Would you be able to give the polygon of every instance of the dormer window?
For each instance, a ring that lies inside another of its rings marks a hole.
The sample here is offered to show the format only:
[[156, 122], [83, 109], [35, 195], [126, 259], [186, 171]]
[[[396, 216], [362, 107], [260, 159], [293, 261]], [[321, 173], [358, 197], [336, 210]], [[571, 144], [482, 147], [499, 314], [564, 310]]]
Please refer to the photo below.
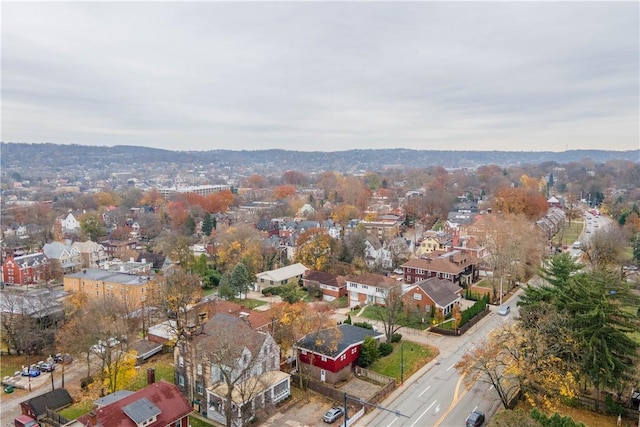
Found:
[[157, 416], [162, 412], [159, 408], [146, 398], [142, 398], [122, 408], [123, 412], [135, 423], [137, 427], [143, 427], [151, 424], [157, 421]]

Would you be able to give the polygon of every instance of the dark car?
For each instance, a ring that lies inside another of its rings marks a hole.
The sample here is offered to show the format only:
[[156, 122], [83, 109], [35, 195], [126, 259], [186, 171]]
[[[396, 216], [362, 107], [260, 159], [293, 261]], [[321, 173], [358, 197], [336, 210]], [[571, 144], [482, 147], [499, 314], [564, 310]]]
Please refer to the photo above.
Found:
[[53, 372], [55, 369], [55, 365], [50, 363], [44, 362], [40, 362], [37, 364], [37, 368], [42, 372]]
[[332, 408], [324, 414], [323, 419], [324, 422], [329, 423], [333, 423], [344, 415], [344, 409], [345, 408], [336, 406]]
[[69, 364], [73, 361], [73, 357], [71, 355], [67, 354], [57, 353], [53, 358], [54, 362], [57, 363]]
[[474, 410], [467, 418], [466, 421], [466, 427], [478, 427], [482, 426], [485, 421], [485, 416], [482, 412]]

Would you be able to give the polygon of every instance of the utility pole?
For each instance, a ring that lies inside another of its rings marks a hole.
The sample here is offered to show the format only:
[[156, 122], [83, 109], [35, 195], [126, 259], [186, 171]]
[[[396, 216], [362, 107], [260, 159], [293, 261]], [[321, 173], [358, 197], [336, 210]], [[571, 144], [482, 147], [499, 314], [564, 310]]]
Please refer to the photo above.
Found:
[[402, 342], [401, 345], [401, 385], [405, 384], [404, 383], [404, 363], [403, 352], [403, 348], [404, 342]]
[[347, 409], [347, 400], [350, 399], [364, 406], [366, 405], [378, 409], [385, 411], [391, 412], [397, 416], [401, 416], [407, 418], [410, 416], [400, 413], [399, 411], [390, 409], [376, 404], [370, 403], [361, 398], [357, 398], [353, 396], [349, 396], [345, 391], [344, 396], [344, 421], [343, 426], [348, 427], [347, 420], [348, 422]]

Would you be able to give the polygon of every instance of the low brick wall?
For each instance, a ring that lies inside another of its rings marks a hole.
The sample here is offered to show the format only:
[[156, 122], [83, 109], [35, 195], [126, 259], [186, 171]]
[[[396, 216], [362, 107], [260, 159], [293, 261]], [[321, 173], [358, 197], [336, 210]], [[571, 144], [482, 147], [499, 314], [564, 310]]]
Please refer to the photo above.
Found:
[[463, 326], [457, 329], [446, 329], [440, 328], [436, 326], [432, 326], [428, 329], [432, 332], [437, 333], [443, 335], [454, 336], [458, 336], [463, 334], [476, 324], [482, 319], [490, 313], [490, 309], [488, 305], [484, 310], [479, 313], [473, 318]]

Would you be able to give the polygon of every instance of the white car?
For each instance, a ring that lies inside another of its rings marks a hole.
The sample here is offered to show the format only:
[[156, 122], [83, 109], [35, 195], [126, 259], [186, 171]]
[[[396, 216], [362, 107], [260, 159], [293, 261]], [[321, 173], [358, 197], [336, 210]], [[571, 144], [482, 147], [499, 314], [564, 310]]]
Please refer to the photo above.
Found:
[[510, 306], [504, 306], [499, 309], [498, 314], [501, 316], [507, 316], [510, 312]]

